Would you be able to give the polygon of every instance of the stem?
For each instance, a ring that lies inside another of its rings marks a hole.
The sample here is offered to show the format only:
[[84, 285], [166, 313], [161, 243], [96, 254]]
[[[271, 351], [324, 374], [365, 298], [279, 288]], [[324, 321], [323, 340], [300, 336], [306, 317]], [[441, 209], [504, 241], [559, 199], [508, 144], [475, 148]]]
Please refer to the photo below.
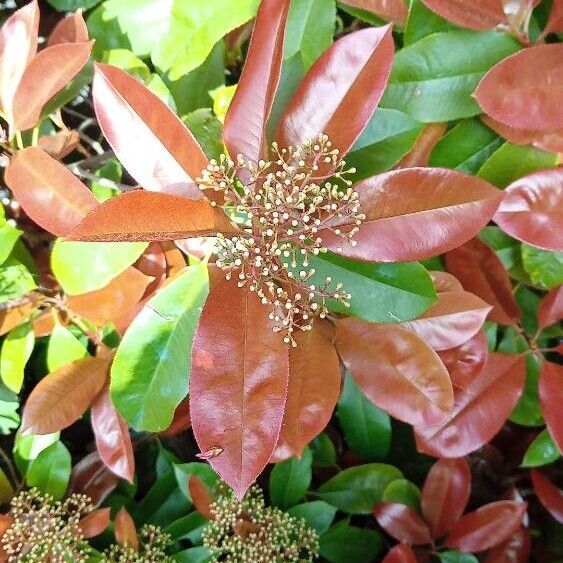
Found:
[[20, 487], [20, 482], [12, 462], [8, 455], [4, 451], [0, 446], [0, 457], [4, 462], [8, 468], [8, 472], [13, 482], [14, 487]]
[[18, 149], [22, 150], [24, 147], [23, 139], [20, 131], [16, 131], [15, 135], [16, 143]]
[[32, 139], [31, 143], [34, 147], [38, 145], [39, 135], [39, 128], [37, 125], [33, 130], [32, 135]]

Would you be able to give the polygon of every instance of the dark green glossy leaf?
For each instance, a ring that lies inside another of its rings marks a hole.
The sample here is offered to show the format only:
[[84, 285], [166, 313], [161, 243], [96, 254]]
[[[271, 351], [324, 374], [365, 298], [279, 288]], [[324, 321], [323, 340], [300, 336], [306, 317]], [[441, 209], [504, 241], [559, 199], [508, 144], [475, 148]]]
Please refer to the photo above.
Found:
[[173, 561], [180, 563], [206, 563], [212, 560], [209, 551], [205, 547], [201, 546], [197, 546], [176, 553], [172, 555]]
[[101, 0], [47, 0], [49, 4], [57, 10], [61, 12], [72, 12], [78, 10], [78, 9], [87, 10], [95, 6], [101, 2]]
[[69, 452], [62, 442], [57, 441], [39, 453], [29, 466], [26, 476], [26, 481], [29, 487], [35, 487], [44, 493], [48, 493], [57, 500], [63, 497], [68, 485], [71, 469], [71, 457]]
[[539, 433], [529, 446], [525, 453], [522, 463], [522, 467], [538, 467], [552, 463], [559, 459], [561, 454], [551, 437], [547, 428]]
[[334, 444], [327, 434], [323, 432], [310, 443], [310, 447], [313, 454], [313, 466], [318, 467], [336, 467], [336, 450]]
[[409, 480], [403, 479], [398, 479], [391, 482], [383, 491], [382, 502], [397, 503], [401, 503], [407, 505], [415, 510], [415, 511], [420, 512], [420, 503], [421, 493], [417, 486]]
[[270, 475], [269, 484], [270, 499], [272, 504], [283, 510], [287, 510], [302, 500], [310, 485], [312, 477], [312, 465], [313, 455], [309, 448], [305, 447], [301, 459], [293, 457], [275, 465]]
[[172, 541], [178, 541], [183, 539], [187, 539], [194, 542], [201, 533], [201, 528], [209, 521], [198, 512], [195, 511], [176, 520], [167, 526], [164, 530], [164, 532], [170, 535]]
[[421, 0], [410, 0], [410, 6], [407, 21], [403, 38], [405, 47], [410, 45], [431, 34], [461, 29], [457, 26], [447, 21], [426, 7]]
[[177, 484], [180, 489], [191, 503], [192, 500], [188, 485], [189, 479], [192, 475], [197, 476], [210, 490], [217, 484], [218, 476], [213, 470], [210, 465], [199, 462], [190, 462], [192, 463], [174, 464], [174, 472]]
[[382, 546], [382, 539], [380, 534], [373, 530], [351, 526], [344, 520], [336, 524], [323, 534], [320, 539], [320, 555], [325, 559], [331, 563], [347, 563], [356, 562], [368, 563], [375, 560]]
[[354, 17], [364, 21], [374, 26], [380, 26], [386, 23], [382, 18], [380, 18], [373, 13], [369, 11], [358, 8], [342, 2], [338, 2], [338, 7], [343, 11], [349, 14]]
[[455, 551], [446, 551], [437, 553], [441, 563], [478, 563], [478, 559], [472, 554]]
[[292, 507], [286, 512], [295, 518], [303, 518], [307, 524], [321, 534], [328, 530], [334, 519], [337, 509], [324, 501], [313, 501], [304, 503]]

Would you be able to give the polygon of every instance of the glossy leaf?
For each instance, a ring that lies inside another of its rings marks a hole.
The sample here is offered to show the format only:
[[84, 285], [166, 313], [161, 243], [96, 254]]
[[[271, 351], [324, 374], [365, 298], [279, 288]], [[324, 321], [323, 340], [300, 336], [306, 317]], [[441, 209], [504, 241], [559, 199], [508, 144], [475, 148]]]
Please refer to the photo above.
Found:
[[453, 392], [448, 373], [436, 353], [414, 334], [401, 326], [393, 325], [376, 325], [349, 318], [339, 320], [336, 325], [336, 348], [344, 363], [357, 384], [372, 402], [396, 418], [414, 425], [426, 425], [443, 423], [448, 419], [453, 403]]
[[341, 4], [345, 4], [373, 14], [379, 18], [392, 22], [400, 26], [404, 25], [407, 18], [408, 11], [406, 2], [403, 0], [342, 0]]
[[463, 286], [456, 277], [451, 274], [447, 272], [441, 271], [428, 271], [431, 277], [435, 287], [438, 294], [447, 292], [456, 291], [463, 291]]
[[239, 154], [243, 154], [246, 158], [256, 162], [267, 154], [266, 126], [272, 107], [280, 75], [283, 56], [284, 33], [290, 4], [289, 0], [264, 0], [260, 5], [247, 57], [235, 94], [225, 118], [224, 134], [225, 144], [233, 160]]
[[530, 560], [532, 542], [531, 535], [528, 529], [522, 525], [514, 534], [502, 543], [496, 546], [489, 551], [484, 563], [509, 563], [526, 563]]
[[87, 26], [83, 18], [81, 9], [76, 11], [75, 13], [69, 14], [59, 21], [50, 34], [48, 39], [47, 46], [51, 46], [56, 44], [67, 43], [85, 42], [89, 39]]
[[429, 455], [448, 457], [461, 457], [477, 449], [490, 440], [500, 429], [522, 393], [525, 373], [523, 358], [514, 355], [490, 354], [484, 368], [465, 389], [456, 390], [454, 407], [451, 418], [445, 424], [432, 427], [417, 428], [415, 432], [418, 450]]
[[234, 233], [235, 229], [231, 226], [223, 212], [211, 206], [207, 201], [189, 199], [179, 196], [139, 190], [134, 190], [100, 204], [83, 219], [69, 234], [68, 238], [74, 241], [160, 241], [203, 236], [220, 232]]
[[538, 318], [539, 328], [542, 329], [551, 325], [563, 319], [563, 285], [550, 291], [541, 301], [538, 310]]
[[545, 250], [526, 244], [521, 244], [522, 265], [530, 280], [534, 286], [544, 289], [550, 289], [559, 286], [563, 283], [563, 251], [558, 252]]
[[382, 538], [376, 531], [349, 525], [347, 521], [343, 520], [335, 524], [320, 537], [320, 541], [319, 554], [330, 563], [348, 563], [351, 561], [370, 561], [374, 559], [382, 548]]
[[562, 454], [553, 441], [547, 428], [537, 435], [535, 439], [531, 443], [525, 453], [522, 463], [522, 467], [538, 467], [552, 463], [558, 460]]
[[111, 368], [111, 393], [117, 409], [133, 428], [152, 432], [161, 431], [169, 427], [176, 408], [187, 393], [190, 373], [189, 352], [198, 321], [208, 290], [208, 273], [204, 263], [190, 267], [157, 292], [145, 305], [127, 330], [120, 344]]
[[563, 245], [557, 234], [563, 227], [563, 218], [559, 212], [563, 201], [563, 171], [555, 169], [536, 173], [520, 179], [509, 186], [505, 191], [505, 196], [494, 217], [495, 222], [507, 233], [517, 239], [546, 250], [563, 250]]
[[[393, 57], [393, 44], [390, 26], [365, 29], [347, 35], [336, 42], [315, 62], [298, 88], [281, 118], [278, 129], [277, 139], [282, 146], [297, 145], [309, 139], [316, 139], [320, 133], [327, 134], [334, 147], [339, 149], [341, 154], [346, 154], [368, 123], [374, 112], [386, 86]], [[319, 105], [319, 99], [324, 102]]]
[[499, 24], [504, 23], [506, 19], [503, 9], [502, 4], [499, 0], [475, 0], [470, 3], [458, 0], [423, 0], [424, 4], [429, 8], [447, 20], [466, 28], [477, 30], [488, 30], [496, 28]]
[[[106, 381], [111, 360], [103, 358], [85, 358], [64, 366], [42, 379], [34, 388], [25, 405], [22, 423], [22, 432], [34, 434], [47, 434], [58, 431], [72, 424], [85, 412], [101, 389]], [[79, 386], [76, 381], [81, 381]]]
[[269, 486], [270, 498], [273, 505], [283, 510], [287, 510], [302, 500], [310, 486], [312, 478], [312, 452], [306, 447], [300, 459], [294, 457], [275, 465], [270, 475], [269, 482]]
[[99, 508], [101, 509], [96, 509], [85, 516], [81, 519], [78, 525], [83, 537], [87, 539], [97, 536], [103, 532], [108, 527], [110, 520], [110, 508]]
[[554, 90], [562, 86], [563, 46], [558, 44], [548, 44], [530, 47], [503, 60], [491, 69], [479, 84], [475, 96], [483, 111], [498, 121], [514, 127], [541, 130], [563, 129], [563, 113], [557, 96], [553, 95]]
[[26, 266], [12, 255], [0, 266], [0, 303], [4, 303], [21, 298], [29, 292], [35, 289], [37, 285], [33, 276]]
[[534, 491], [541, 503], [548, 511], [558, 522], [563, 523], [563, 495], [561, 490], [556, 486], [540, 471], [536, 469], [532, 469], [530, 472]]
[[25, 211], [33, 221], [49, 232], [58, 236], [65, 236], [90, 211], [96, 207], [97, 201], [95, 197], [85, 185], [81, 182], [63, 165], [51, 157], [41, 149], [34, 147], [29, 147], [19, 151], [11, 159], [5, 175], [6, 182]]
[[447, 129], [447, 124], [443, 123], [427, 124], [416, 140], [412, 148], [407, 155], [405, 155], [397, 165], [396, 168], [400, 168], [423, 167], [428, 166], [430, 155], [433, 149], [445, 133]]
[[454, 526], [448, 535], [444, 544], [448, 547], [468, 552], [477, 552], [489, 549], [504, 541], [519, 529], [526, 509], [526, 503], [510, 501], [499, 501], [485, 505], [474, 511], [463, 516]]
[[382, 561], [382, 563], [416, 563], [417, 560], [413, 552], [410, 547], [404, 544], [400, 544], [395, 546], [390, 550]]
[[194, 339], [190, 385], [190, 409], [194, 433], [199, 447], [202, 453], [219, 447], [220, 453], [210, 459], [211, 466], [233, 489], [240, 499], [271, 457], [279, 437], [287, 394], [288, 374], [288, 348], [280, 334], [272, 332], [272, 322], [268, 318], [268, 309], [262, 305], [258, 297], [246, 287], [238, 288], [235, 275], [231, 281], [220, 281], [213, 287], [205, 304]]
[[13, 305], [0, 307], [0, 335], [4, 335], [21, 324], [26, 321], [37, 307], [40, 300], [29, 298], [31, 299]]
[[563, 400], [563, 368], [561, 365], [545, 361], [541, 369], [541, 373], [539, 385], [539, 394], [542, 411], [550, 433], [558, 447], [560, 451], [563, 451], [563, 422], [560, 411], [561, 403]]
[[0, 355], [0, 372], [2, 381], [9, 389], [15, 393], [19, 392], [22, 386], [24, 379], [24, 370], [34, 348], [35, 340], [32, 324], [28, 321], [12, 329], [3, 340]]
[[88, 351], [84, 344], [67, 328], [65, 327], [57, 320], [51, 333], [47, 347], [46, 361], [49, 372], [53, 372], [66, 365], [88, 356]]
[[303, 518], [307, 523], [311, 527], [321, 534], [328, 530], [332, 523], [336, 514], [336, 508], [325, 502], [319, 500], [298, 504], [287, 510], [288, 514], [295, 518]]
[[408, 506], [418, 513], [420, 512], [420, 502], [421, 492], [415, 484], [406, 479], [396, 479], [387, 485], [382, 496], [382, 502], [387, 503], [399, 503]]
[[92, 452], [84, 457], [74, 466], [71, 477], [69, 492], [79, 492], [87, 495], [91, 498], [94, 505], [99, 505], [111, 492], [116, 486], [118, 482], [118, 478], [108, 470], [102, 461], [97, 452]]
[[[422, 259], [451, 250], [467, 241], [486, 225], [501, 200], [502, 193], [479, 179], [446, 169], [415, 168], [392, 171], [361, 182], [355, 186], [366, 218], [355, 238], [357, 245], [352, 246], [342, 243], [342, 238], [327, 230], [319, 232], [327, 247], [334, 250], [341, 248], [344, 255], [367, 261], [398, 261]], [[351, 227], [343, 224], [342, 231]]]
[[174, 464], [173, 467], [174, 475], [179, 488], [186, 497], [189, 502], [194, 502], [192, 495], [190, 483], [192, 476], [197, 477], [208, 489], [213, 489], [217, 483], [218, 476], [208, 464], [199, 462], [190, 462], [192, 463]]
[[139, 549], [139, 542], [134, 521], [131, 516], [125, 508], [126, 507], [121, 507], [115, 518], [115, 536], [117, 544], [123, 547], [129, 547], [136, 551]]
[[400, 503], [380, 503], [375, 506], [373, 510], [374, 515], [378, 523], [386, 532], [399, 541], [412, 545], [422, 545], [431, 543], [431, 537], [429, 527], [419, 515], [412, 508]]
[[462, 515], [468, 502], [471, 489], [471, 475], [469, 466], [463, 457], [458, 459], [439, 459], [432, 467], [426, 479], [422, 492], [421, 504], [424, 517], [431, 530], [432, 537], [436, 538], [445, 535]]
[[49, 494], [57, 501], [62, 498], [67, 488], [71, 471], [71, 457], [69, 452], [62, 442], [57, 441], [51, 445], [39, 453], [39, 454], [32, 462], [27, 470], [26, 479], [28, 487], [36, 487], [39, 491]]
[[214, 519], [210, 509], [210, 505], [213, 501], [205, 484], [198, 476], [194, 474], [189, 477], [188, 487], [192, 501], [197, 511], [203, 516], [209, 519]]
[[109, 65], [97, 64], [93, 85], [93, 96], [96, 115], [103, 133], [119, 159], [135, 179], [146, 189], [159, 192], [163, 191], [200, 198], [202, 193], [194, 183], [207, 163], [207, 159], [200, 146], [179, 118], [154, 94], [134, 78], [116, 67]]

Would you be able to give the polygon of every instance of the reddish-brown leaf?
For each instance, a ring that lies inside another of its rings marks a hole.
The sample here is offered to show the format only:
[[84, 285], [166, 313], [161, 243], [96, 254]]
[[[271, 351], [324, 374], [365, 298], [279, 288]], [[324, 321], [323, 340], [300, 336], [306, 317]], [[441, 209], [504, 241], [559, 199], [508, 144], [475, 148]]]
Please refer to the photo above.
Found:
[[493, 218], [500, 227], [511, 236], [529, 244], [543, 249], [557, 251], [563, 250], [563, 241], [561, 235], [563, 231], [563, 169], [551, 169], [537, 172], [519, 179], [506, 188], [505, 196]]
[[0, 308], [0, 336], [5, 334], [17, 326], [21, 324], [30, 318], [32, 312], [36, 310], [43, 298], [39, 296], [33, 296], [17, 304], [4, 308]]
[[501, 0], [472, 0], [469, 2], [465, 0], [422, 0], [427, 7], [445, 19], [460, 26], [476, 30], [482, 30], [493, 29], [506, 20]]
[[407, 4], [404, 0], [343, 0], [342, 3], [370, 12], [383, 19], [394, 23], [400, 26], [404, 25], [406, 21], [408, 13]]
[[138, 536], [137, 534], [135, 524], [131, 516], [123, 506], [117, 514], [114, 522], [116, 543], [123, 547], [129, 547], [138, 552], [139, 546]]
[[554, 519], [563, 524], [563, 491], [556, 486], [538, 469], [531, 469], [531, 477], [534, 491], [541, 503]]
[[212, 503], [212, 499], [205, 484], [197, 475], [193, 474], [188, 478], [188, 486], [190, 495], [195, 508], [202, 515], [209, 519], [214, 519], [210, 509], [210, 504]]
[[288, 393], [282, 427], [276, 449], [270, 462], [277, 462], [294, 456], [301, 457], [303, 448], [324, 429], [330, 420], [340, 393], [341, 383], [341, 370], [339, 360], [332, 342], [318, 322], [311, 331], [297, 333], [295, 337], [298, 346], [289, 350], [289, 378]]
[[[133, 266], [146, 276], [150, 276], [152, 280], [146, 291], [146, 296], [150, 295], [159, 288], [161, 284], [165, 281], [167, 272], [167, 265], [166, 256], [161, 243], [152, 242]], [[185, 267], [185, 259], [184, 264]]]
[[372, 402], [396, 418], [414, 425], [443, 424], [449, 417], [453, 403], [453, 390], [447, 371], [435, 352], [412, 332], [398, 325], [378, 325], [352, 318], [340, 319], [336, 324], [336, 348], [345, 365], [358, 385]]
[[224, 213], [204, 200], [194, 200], [175, 195], [141, 190], [133, 190], [108, 200], [94, 208], [68, 235], [68, 239], [83, 241], [160, 241], [199, 236], [221, 232], [233, 233], [236, 229], [230, 224]]
[[13, 104], [14, 127], [18, 130], [30, 129], [36, 125], [41, 115], [41, 111], [47, 102], [73, 79], [76, 74], [85, 66], [89, 58], [93, 42], [79, 42], [54, 45], [39, 52], [35, 58], [28, 65], [22, 77], [15, 94]]
[[69, 488], [69, 494], [74, 493], [80, 493], [88, 495], [92, 500], [93, 504], [97, 506], [107, 497], [116, 486], [118, 482], [118, 478], [108, 470], [100, 458], [98, 452], [92, 452], [81, 459], [73, 468]]
[[563, 319], [563, 286], [558, 286], [550, 291], [541, 301], [538, 308], [538, 315], [539, 331]]
[[62, 159], [67, 156], [79, 147], [80, 143], [80, 135], [76, 130], [64, 129], [53, 135], [44, 135], [39, 138], [37, 146], [45, 151], [50, 155], [56, 159]]
[[160, 433], [162, 436], [174, 436], [186, 430], [191, 427], [191, 420], [189, 408], [189, 400], [187, 399], [179, 404], [174, 413], [173, 420], [168, 428]]
[[15, 93], [25, 69], [36, 53], [37, 49], [39, 18], [39, 9], [37, 0], [34, 0], [11, 15], [4, 23], [0, 29], [0, 106], [10, 125], [12, 121], [12, 106]]
[[380, 526], [390, 535], [399, 541], [403, 542], [410, 545], [422, 545], [431, 543], [430, 529], [421, 517], [411, 508], [405, 504], [397, 503], [379, 503], [374, 507], [373, 512]]
[[88, 408], [107, 380], [111, 359], [88, 357], [66, 365], [47, 375], [35, 386], [24, 407], [22, 425], [22, 431], [34, 434], [47, 434], [60, 431], [79, 419]]
[[38, 314], [40, 315], [35, 316], [32, 321], [35, 335], [36, 338], [49, 335], [51, 334], [54, 328], [55, 324], [53, 315], [51, 310], [46, 310]]
[[54, 159], [41, 149], [34, 147], [29, 147], [17, 152], [11, 159], [5, 174], [5, 180], [26, 213], [34, 221], [41, 227], [58, 236], [64, 236], [83, 219], [86, 214], [97, 206], [97, 200], [87, 187], [70, 172], [65, 166]]
[[256, 162], [267, 154], [266, 125], [271, 111], [279, 80], [283, 57], [283, 45], [285, 28], [290, 0], [263, 0], [258, 11], [246, 61], [235, 94], [225, 117], [224, 132], [224, 141], [233, 160], [238, 154], [242, 154], [247, 158]]
[[561, 415], [561, 407], [563, 404], [563, 365], [545, 361], [541, 369], [541, 373], [539, 385], [539, 393], [542, 412], [551, 436], [561, 452], [563, 452], [563, 418]]
[[493, 322], [510, 325], [520, 318], [521, 311], [513, 296], [512, 287], [508, 274], [495, 252], [485, 243], [476, 238], [457, 248], [447, 253], [445, 257], [445, 263], [448, 271], [458, 278], [465, 289], [477, 295], [493, 306], [488, 318]]
[[521, 525], [527, 505], [526, 503], [511, 501], [499, 501], [484, 505], [475, 511], [464, 515], [455, 525], [447, 537], [445, 545], [450, 548], [466, 552], [477, 552], [489, 549], [503, 542], [518, 530]]
[[455, 389], [455, 402], [452, 416], [448, 422], [440, 426], [423, 428], [419, 427], [415, 431], [418, 450], [437, 457], [461, 457], [477, 449], [489, 441], [501, 428], [522, 393], [525, 376], [525, 363], [521, 356], [490, 353], [485, 367], [465, 389]]
[[417, 559], [414, 553], [410, 547], [404, 544], [399, 544], [392, 548], [387, 554], [382, 561], [382, 563], [417, 563]]
[[489, 551], [484, 563], [527, 563], [530, 561], [531, 547], [531, 539], [530, 532], [522, 525], [512, 536]]
[[278, 128], [277, 138], [282, 146], [299, 144], [309, 139], [315, 139], [322, 133], [328, 135], [334, 147], [339, 149], [341, 155], [345, 155], [368, 123], [380, 100], [387, 83], [392, 64], [394, 45], [390, 25], [378, 28], [368, 28], [348, 34], [337, 41], [314, 63], [297, 90], [281, 118]]
[[496, 64], [483, 78], [476, 89], [475, 96], [481, 107], [483, 112], [500, 122], [518, 128], [550, 131], [563, 128], [563, 111], [557, 91], [563, 87], [563, 45], [558, 43], [533, 46], [522, 50]]
[[436, 123], [425, 126], [422, 132], [417, 138], [413, 147], [409, 153], [404, 156], [394, 168], [397, 169], [401, 168], [422, 167], [428, 166], [430, 155], [434, 147], [447, 130], [447, 123]]
[[474, 294], [464, 291], [446, 291], [438, 294], [438, 301], [434, 304], [417, 319], [400, 323], [404, 326], [415, 333], [430, 346], [436, 350], [445, 350], [460, 346], [475, 335], [479, 331], [492, 307]]
[[79, 521], [78, 526], [84, 538], [89, 539], [101, 534], [108, 526], [110, 521], [110, 508], [99, 508], [91, 512], [85, 516]]
[[463, 286], [456, 277], [451, 274], [447, 272], [437, 271], [430, 271], [429, 274], [431, 275], [434, 285], [436, 289], [437, 293], [440, 293], [452, 291], [463, 291]]
[[447, 533], [461, 516], [465, 510], [471, 490], [471, 474], [469, 466], [464, 458], [456, 459], [440, 459], [432, 467], [423, 486], [421, 501], [422, 513], [431, 530], [432, 537], [437, 538]]
[[230, 281], [222, 280], [213, 286], [205, 304], [193, 343], [190, 382], [190, 410], [194, 434], [201, 452], [217, 449], [220, 453], [209, 460], [213, 468], [232, 488], [238, 497], [242, 498], [248, 488], [268, 463], [279, 437], [287, 394], [288, 376], [288, 347], [279, 333], [274, 333], [268, 310], [248, 287], [238, 288], [236, 272]]
[[[479, 178], [468, 176], [453, 170], [434, 168], [413, 168], [393, 171], [372, 177], [355, 185], [366, 218], [355, 237], [356, 246], [349, 245], [329, 229], [320, 232], [327, 247], [347, 256], [368, 261], [401, 261], [422, 259], [442, 253], [457, 247], [473, 237], [491, 218], [502, 198], [502, 193]], [[353, 228], [348, 219], [342, 219], [339, 224], [342, 232]]]
[[198, 142], [177, 116], [155, 95], [136, 79], [117, 67], [105, 64], [97, 64], [93, 84], [93, 93], [94, 105], [99, 124], [106, 138], [120, 160], [141, 186], [149, 190], [163, 191], [200, 199], [202, 194], [195, 182], [208, 161]]
[[126, 423], [116, 410], [112, 402], [107, 384], [92, 402], [91, 421], [96, 443], [96, 447], [102, 460], [109, 469], [118, 476], [132, 483], [135, 470], [135, 462], [131, 440], [128, 427]]
[[66, 43], [85, 42], [89, 39], [87, 26], [82, 15], [82, 10], [78, 10], [75, 12], [68, 15], [57, 23], [49, 37], [47, 45], [50, 46], [57, 44]]

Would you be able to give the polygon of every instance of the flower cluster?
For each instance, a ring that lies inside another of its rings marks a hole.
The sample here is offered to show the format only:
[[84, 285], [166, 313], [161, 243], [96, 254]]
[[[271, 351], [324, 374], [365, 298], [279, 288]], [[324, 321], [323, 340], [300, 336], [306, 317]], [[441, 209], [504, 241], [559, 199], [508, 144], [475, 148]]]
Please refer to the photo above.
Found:
[[319, 546], [317, 533], [307, 525], [303, 519], [296, 519], [276, 508], [266, 507], [262, 492], [257, 486], [253, 486], [242, 501], [238, 500], [226, 485], [221, 484], [216, 499], [210, 507], [213, 518], [205, 528], [202, 535], [203, 544], [211, 553], [212, 561], [261, 563], [298, 562], [312, 561], [316, 558]]
[[[345, 175], [355, 172], [353, 168], [346, 170], [345, 163], [326, 135], [319, 135], [318, 139], [294, 147], [280, 148], [276, 142], [272, 143], [269, 160], [251, 161], [239, 154], [235, 162], [222, 155], [219, 161], [212, 160], [197, 180], [201, 189], [222, 192], [222, 208], [243, 225], [240, 235], [231, 237], [219, 236], [216, 247], [217, 265], [226, 270], [228, 279], [234, 275], [238, 277], [238, 287], [248, 286], [251, 291], [255, 291], [265, 305], [272, 306], [270, 317], [275, 323], [275, 330], [285, 332], [285, 342], [295, 344], [292, 334], [295, 330], [310, 330], [314, 316], [325, 317], [328, 313], [326, 301], [333, 298], [347, 306], [351, 297], [340, 284], [327, 278], [320, 284], [311, 283], [316, 270], [310, 264], [310, 257], [327, 251], [319, 234], [322, 230], [330, 230], [342, 238], [343, 244], [356, 245], [354, 238], [365, 216], [361, 211], [359, 198]], [[339, 229], [344, 220], [351, 228]]]
[[139, 550], [137, 551], [131, 547], [125, 546], [113, 545], [104, 552], [103, 563], [170, 563], [174, 560], [166, 555], [165, 551], [169, 544], [171, 539], [169, 535], [162, 532], [160, 528], [156, 526], [146, 524], [139, 531]]
[[88, 558], [90, 549], [80, 530], [79, 520], [94, 509], [89, 496], [74, 494], [62, 502], [57, 502], [49, 495], [44, 495], [34, 489], [20, 493], [12, 499], [10, 514], [13, 521], [3, 534], [1, 542], [9, 561], [24, 561], [30, 563], [49, 561], [53, 563], [65, 563], [69, 561], [76, 563], [85, 562]]

